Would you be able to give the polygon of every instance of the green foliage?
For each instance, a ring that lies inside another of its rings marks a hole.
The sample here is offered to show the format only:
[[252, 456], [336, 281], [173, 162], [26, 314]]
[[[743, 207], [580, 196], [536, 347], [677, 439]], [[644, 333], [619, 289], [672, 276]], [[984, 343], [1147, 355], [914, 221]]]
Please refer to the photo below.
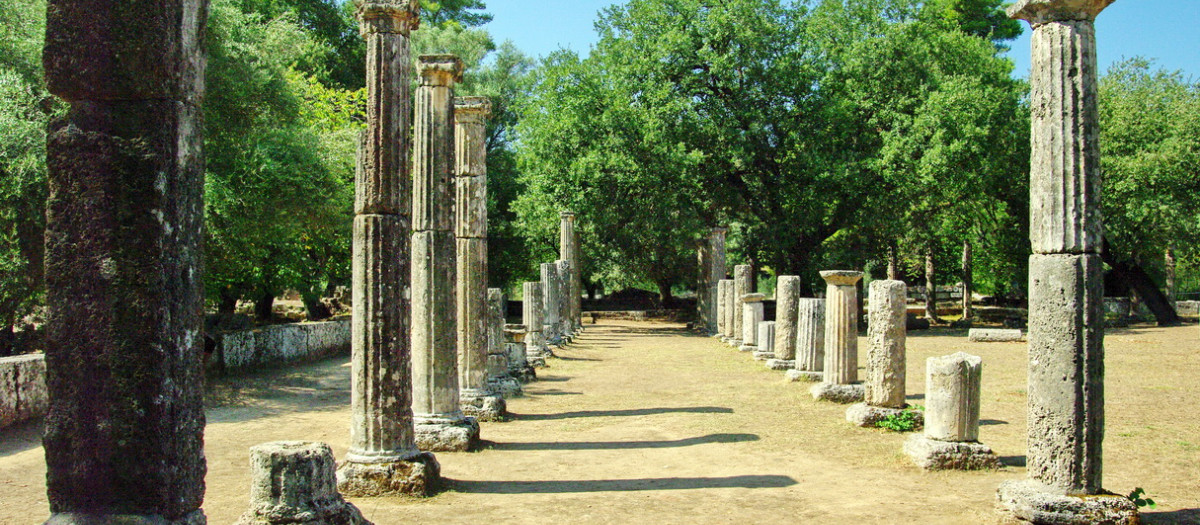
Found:
[[912, 409], [908, 409], [891, 415], [880, 421], [876, 422], [876, 427], [896, 432], [910, 432], [916, 430], [919, 426], [916, 416], [916, 410]]
[[431, 26], [441, 26], [476, 27], [484, 25], [492, 21], [492, 15], [481, 11], [486, 9], [486, 4], [481, 0], [419, 0], [422, 11], [423, 22]]
[[1146, 496], [1146, 492], [1140, 487], [1136, 487], [1127, 497], [1140, 508], [1145, 507], [1152, 508], [1156, 508], [1157, 504], [1154, 500]]

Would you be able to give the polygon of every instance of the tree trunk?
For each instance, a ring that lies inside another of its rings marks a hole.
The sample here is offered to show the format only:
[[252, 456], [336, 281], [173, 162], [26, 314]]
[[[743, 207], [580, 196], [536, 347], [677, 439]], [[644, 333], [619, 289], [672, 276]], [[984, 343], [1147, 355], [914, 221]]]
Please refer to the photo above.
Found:
[[583, 285], [587, 294], [587, 299], [590, 301], [596, 301], [597, 295], [598, 287], [596, 283], [584, 280]]
[[969, 320], [973, 318], [972, 300], [973, 284], [972, 253], [972, 247], [969, 241], [964, 241], [963, 245], [962, 260], [962, 320]]
[[889, 242], [887, 257], [888, 266], [887, 270], [888, 280], [901, 280], [899, 273], [898, 249], [895, 241]]
[[1177, 285], [1176, 276], [1176, 260], [1173, 248], [1169, 245], [1164, 254], [1164, 262], [1166, 286], [1166, 299], [1174, 309], [1176, 302]]
[[659, 291], [659, 299], [662, 308], [667, 309], [672, 307], [674, 303], [674, 299], [671, 288], [671, 284], [669, 282], [661, 281], [656, 283]]
[[927, 244], [925, 252], [925, 272], [926, 284], [925, 305], [926, 313], [925, 317], [932, 322], [941, 323], [942, 321], [938, 315], [936, 299], [935, 267], [932, 241]]
[[301, 298], [305, 307], [307, 320], [313, 322], [326, 320], [332, 317], [332, 313], [326, 304], [322, 300], [321, 294], [311, 293], [302, 293]]
[[4, 326], [0, 328], [0, 357], [8, 357], [15, 354], [16, 338], [13, 323], [9, 322]]
[[274, 294], [268, 293], [263, 293], [259, 298], [255, 300], [254, 308], [256, 320], [260, 323], [269, 323], [273, 318], [273, 305], [275, 298]]
[[1126, 283], [1133, 294], [1144, 304], [1149, 308], [1155, 317], [1159, 326], [1178, 326], [1181, 321], [1172, 305], [1146, 272], [1135, 262], [1126, 261], [1118, 256], [1113, 250], [1109, 242], [1105, 239], [1101, 256], [1104, 262], [1112, 268], [1118, 279]]
[[231, 318], [236, 312], [238, 297], [233, 295], [228, 294], [224, 289], [220, 293], [217, 314], [223, 319]]

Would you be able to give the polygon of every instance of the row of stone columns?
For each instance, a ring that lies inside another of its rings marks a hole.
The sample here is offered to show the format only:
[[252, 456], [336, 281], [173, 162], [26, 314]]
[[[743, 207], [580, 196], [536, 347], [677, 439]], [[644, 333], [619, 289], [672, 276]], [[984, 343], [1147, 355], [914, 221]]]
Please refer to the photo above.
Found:
[[552, 263], [539, 264], [540, 281], [535, 283], [524, 283], [524, 303], [523, 320], [527, 333], [526, 347], [529, 365], [536, 367], [545, 366], [545, 359], [554, 356], [550, 346], [561, 346], [571, 341], [582, 328], [582, 286], [578, 232], [575, 227], [576, 215], [568, 210], [560, 213], [560, 259]]

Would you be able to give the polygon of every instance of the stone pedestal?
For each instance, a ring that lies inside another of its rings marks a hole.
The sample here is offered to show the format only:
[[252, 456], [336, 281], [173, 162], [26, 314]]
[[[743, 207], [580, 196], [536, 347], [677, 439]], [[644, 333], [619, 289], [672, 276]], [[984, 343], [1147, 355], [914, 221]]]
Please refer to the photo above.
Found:
[[978, 442], [982, 359], [961, 352], [950, 356], [929, 358], [927, 362], [925, 428], [923, 434], [910, 437], [903, 448], [918, 466], [927, 470], [970, 470], [1000, 468], [999, 460], [989, 447]]
[[743, 346], [744, 331], [742, 299], [745, 295], [752, 293], [754, 289], [752, 266], [746, 265], [737, 265], [734, 269], [734, 288], [733, 292], [734, 308], [732, 312], [732, 329], [728, 343], [736, 348]]
[[544, 316], [542, 283], [526, 282], [523, 286], [523, 321], [526, 328], [526, 334], [524, 338], [524, 345], [526, 361], [524, 365], [536, 367], [545, 367], [547, 358], [553, 355], [547, 345], [541, 329], [544, 325]]
[[862, 401], [865, 387], [857, 380], [857, 340], [858, 306], [856, 284], [862, 277], [862, 273], [854, 271], [825, 271], [820, 273], [827, 283], [825, 329], [824, 333], [825, 353], [823, 382], [810, 389], [814, 399], [846, 403]]
[[[203, 25], [208, 13], [206, 0], [163, 0], [139, 3], [49, 0], [46, 6], [45, 75], [49, 91], [69, 104], [70, 110], [50, 123], [46, 144], [49, 195], [46, 204], [45, 270], [47, 315], [45, 349], [46, 381], [49, 403], [43, 442], [47, 469], [46, 484], [52, 523], [203, 523], [205, 460], [203, 452], [203, 289], [202, 240], [204, 163], [199, 105], [203, 95]], [[27, 508], [27, 516], [41, 515], [43, 511]]]
[[489, 355], [488, 330], [487, 183], [487, 148], [486, 119], [490, 115], [491, 105], [488, 97], [462, 97], [455, 101], [455, 183], [456, 187], [455, 228], [457, 247], [457, 303], [460, 398], [460, 406], [464, 414], [482, 421], [502, 421], [506, 415], [506, 403], [488, 380], [488, 361]]
[[344, 525], [370, 525], [355, 506], [346, 502], [338, 492], [335, 471], [335, 461], [331, 450], [326, 444], [310, 442], [275, 442], [253, 446], [250, 450], [251, 475], [250, 508], [235, 524], [240, 525], [284, 525], [317, 523]]
[[505, 347], [510, 365], [509, 374], [522, 384], [528, 383], [536, 380], [536, 373], [527, 356], [527, 338], [528, 332], [525, 325], [513, 324], [507, 324], [504, 329], [506, 340]]
[[415, 1], [402, 3], [370, 1], [360, 4], [358, 14], [367, 46], [367, 130], [363, 137], [357, 176], [352, 264], [355, 311], [352, 322], [351, 442], [345, 461], [338, 472], [338, 488], [345, 495], [367, 497], [395, 494], [428, 495], [437, 488], [440, 468], [433, 455], [420, 452], [416, 445], [412, 409], [411, 347], [409, 318], [411, 181], [408, 177], [411, 157], [410, 124], [410, 85], [409, 32], [417, 27], [418, 6]]
[[[559, 345], [563, 343], [565, 338], [561, 330], [562, 324], [560, 317], [560, 309], [556, 307], [560, 302], [561, 290], [559, 284], [557, 264], [553, 263], [543, 263], [539, 265], [540, 274], [542, 315], [541, 335], [547, 345]], [[525, 318], [524, 322], [528, 324], [529, 320]]]
[[1031, 107], [1030, 234], [1033, 253], [1029, 268], [1029, 361], [1027, 462], [1029, 480], [1000, 485], [997, 504], [1005, 519], [1044, 523], [1137, 523], [1138, 511], [1127, 498], [1106, 495], [1102, 487], [1104, 379], [1102, 272], [1099, 254], [1103, 243], [1096, 52], [1094, 18], [1114, 0], [1021, 0], [1007, 10], [1012, 18], [1027, 20], [1032, 27]]
[[802, 298], [797, 300], [795, 368], [786, 372], [787, 379], [794, 381], [817, 382], [823, 381], [824, 359], [825, 299]]
[[454, 164], [453, 85], [461, 79], [462, 64], [454, 55], [427, 55], [419, 58], [421, 81], [415, 94], [414, 155], [413, 184], [412, 285], [413, 406], [417, 445], [424, 451], [466, 451], [478, 443], [479, 429], [477, 421], [464, 415], [461, 409], [458, 374], [456, 275], [456, 246], [454, 236], [455, 193], [452, 183]]
[[764, 312], [763, 301], [766, 297], [762, 294], [753, 293], [741, 296], [740, 300], [742, 304], [741, 312], [742, 330], [741, 343], [739, 350], [745, 352], [753, 352], [757, 350], [758, 323], [762, 321]]
[[[500, 393], [504, 398], [519, 397], [523, 395], [523, 389], [519, 380], [513, 374], [508, 352], [506, 348], [507, 342], [505, 331], [505, 314], [507, 307], [505, 295], [501, 289], [488, 289], [488, 379], [493, 391]], [[524, 352], [522, 347], [521, 364], [524, 365]]]
[[869, 323], [868, 334], [869, 346], [864, 404], [852, 407], [847, 412], [847, 420], [860, 426], [874, 428], [878, 422], [894, 415], [899, 415], [907, 405], [905, 390], [906, 322], [907, 318], [906, 297], [906, 285], [901, 281], [880, 280], [871, 282], [869, 289]]
[[757, 323], [756, 348], [754, 352], [754, 356], [756, 360], [767, 361], [775, 358], [776, 353], [774, 348], [775, 340], [776, 322], [772, 321], [761, 321]]

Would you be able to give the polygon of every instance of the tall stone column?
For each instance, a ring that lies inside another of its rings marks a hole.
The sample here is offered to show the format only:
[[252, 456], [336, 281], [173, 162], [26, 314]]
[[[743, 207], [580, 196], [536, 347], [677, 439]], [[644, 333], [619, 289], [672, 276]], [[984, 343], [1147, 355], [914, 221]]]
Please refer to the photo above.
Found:
[[697, 318], [700, 329], [709, 334], [718, 334], [720, 321], [718, 316], [720, 308], [718, 284], [725, 277], [725, 238], [726, 228], [712, 228], [707, 236], [698, 240], [697, 247], [699, 278], [697, 285]]
[[456, 278], [456, 245], [454, 235], [455, 192], [452, 177], [455, 165], [454, 136], [454, 84], [461, 80], [462, 64], [454, 55], [427, 55], [419, 57], [420, 81], [415, 95], [414, 134], [412, 262], [412, 287], [413, 407], [418, 446], [423, 450], [442, 451], [465, 451], [479, 440], [478, 420], [464, 415], [460, 407], [458, 372]]
[[460, 406], [465, 414], [483, 421], [504, 420], [507, 404], [488, 382], [488, 326], [487, 179], [486, 121], [492, 108], [488, 97], [462, 97], [455, 101], [455, 211], [457, 302], [457, 341], [459, 359]]
[[573, 272], [571, 262], [566, 260], [557, 260], [556, 264], [556, 286], [558, 291], [556, 309], [558, 310], [559, 326], [558, 330], [568, 342], [575, 337], [576, 328], [573, 319], [573, 300], [570, 296], [572, 285], [571, 281]]
[[70, 111], [50, 124], [47, 139], [48, 194], [45, 269], [48, 312], [45, 356], [49, 402], [44, 438], [51, 523], [138, 523], [202, 524], [205, 473], [202, 350], [203, 292], [202, 235], [204, 162], [200, 118], [205, 62], [202, 47], [207, 0], [166, 0], [139, 3], [136, 9], [122, 3], [81, 0], [49, 0], [43, 62], [49, 91], [69, 103]]
[[545, 366], [545, 359], [552, 355], [545, 342], [543, 331], [545, 310], [543, 300], [542, 283], [534, 282], [525, 282], [523, 286], [523, 321], [526, 328], [525, 345], [527, 364], [531, 366]]
[[787, 370], [795, 368], [798, 323], [797, 319], [801, 280], [798, 276], [778, 276], [776, 287], [776, 314], [775, 339], [773, 345], [775, 357], [767, 361], [767, 367], [776, 370]]
[[[877, 280], [869, 284], [869, 312], [868, 335], [869, 346], [864, 403], [854, 405], [847, 410], [847, 420], [860, 426], [874, 428], [878, 422], [900, 413], [907, 407], [905, 386], [906, 372], [906, 323], [907, 319], [906, 286], [903, 281]], [[913, 411], [913, 417], [921, 418], [920, 411]]]
[[732, 303], [733, 286], [734, 282], [729, 279], [721, 279], [718, 283], [718, 322], [719, 333], [716, 335], [723, 341], [727, 340], [732, 330], [732, 316], [731, 309]]
[[802, 298], [797, 300], [795, 363], [795, 368], [786, 372], [787, 379], [794, 381], [818, 382], [823, 381], [824, 360], [825, 306], [825, 300], [816, 298]]
[[858, 304], [856, 284], [864, 275], [859, 271], [824, 271], [820, 273], [826, 282], [825, 350], [824, 375], [822, 383], [814, 386], [811, 390], [814, 399], [850, 403], [861, 401], [864, 395], [864, 386], [857, 382], [857, 346]]
[[518, 397], [524, 393], [520, 383], [514, 375], [510, 373], [511, 366], [506, 349], [506, 339], [505, 332], [507, 303], [505, 295], [501, 289], [488, 289], [488, 380], [493, 390], [506, 398], [511, 397]]
[[1111, 523], [1136, 523], [1138, 510], [1127, 498], [1103, 495], [1102, 471], [1104, 351], [1102, 263], [1099, 254], [1102, 244], [1101, 191], [1094, 18], [1114, 0], [1021, 0], [1008, 9], [1010, 17], [1028, 21], [1032, 27], [1031, 122], [1031, 204], [1030, 231], [1033, 254], [1030, 259], [1028, 426], [1028, 480], [1004, 483], [998, 491], [999, 508], [1010, 517], [1033, 522], [1078, 523], [1099, 521], [1101, 517]]
[[754, 288], [752, 267], [748, 265], [737, 265], [734, 269], [734, 299], [736, 306], [733, 312], [733, 321], [732, 332], [729, 342], [731, 346], [740, 347], [743, 343], [744, 328], [743, 319], [743, 310], [741, 306], [742, 297], [753, 292]]
[[411, 393], [408, 284], [409, 272], [409, 231], [411, 210], [409, 173], [411, 146], [409, 131], [411, 66], [408, 34], [418, 26], [418, 6], [415, 0], [401, 3], [368, 0], [359, 6], [360, 27], [367, 42], [367, 128], [360, 153], [360, 168], [357, 174], [352, 266], [355, 309], [352, 321], [352, 410], [351, 441], [346, 459], [338, 474], [340, 492], [352, 496], [376, 496], [388, 494], [426, 495], [435, 488], [439, 478], [439, 466], [433, 455], [417, 450], [411, 407]]
[[[543, 309], [542, 326], [539, 330], [544, 338], [544, 344], [559, 345], [564, 343], [564, 335], [561, 331], [560, 309], [556, 307], [560, 302], [560, 290], [557, 263], [543, 263], [539, 266], [541, 281], [541, 302]], [[528, 320], [524, 321], [528, 324]]]
[[570, 211], [565, 211], [560, 213], [560, 250], [561, 258], [568, 263], [569, 271], [565, 280], [564, 293], [566, 304], [568, 333], [573, 334], [582, 328], [581, 306], [582, 290], [580, 251], [577, 233], [575, 227], [576, 215]]
[[757, 351], [758, 347], [757, 337], [758, 333], [758, 323], [763, 320], [764, 312], [764, 307], [763, 302], [766, 297], [762, 294], [753, 293], [744, 295], [739, 299], [742, 305], [741, 312], [741, 317], [743, 322], [742, 344], [738, 350], [745, 352], [753, 352]]

